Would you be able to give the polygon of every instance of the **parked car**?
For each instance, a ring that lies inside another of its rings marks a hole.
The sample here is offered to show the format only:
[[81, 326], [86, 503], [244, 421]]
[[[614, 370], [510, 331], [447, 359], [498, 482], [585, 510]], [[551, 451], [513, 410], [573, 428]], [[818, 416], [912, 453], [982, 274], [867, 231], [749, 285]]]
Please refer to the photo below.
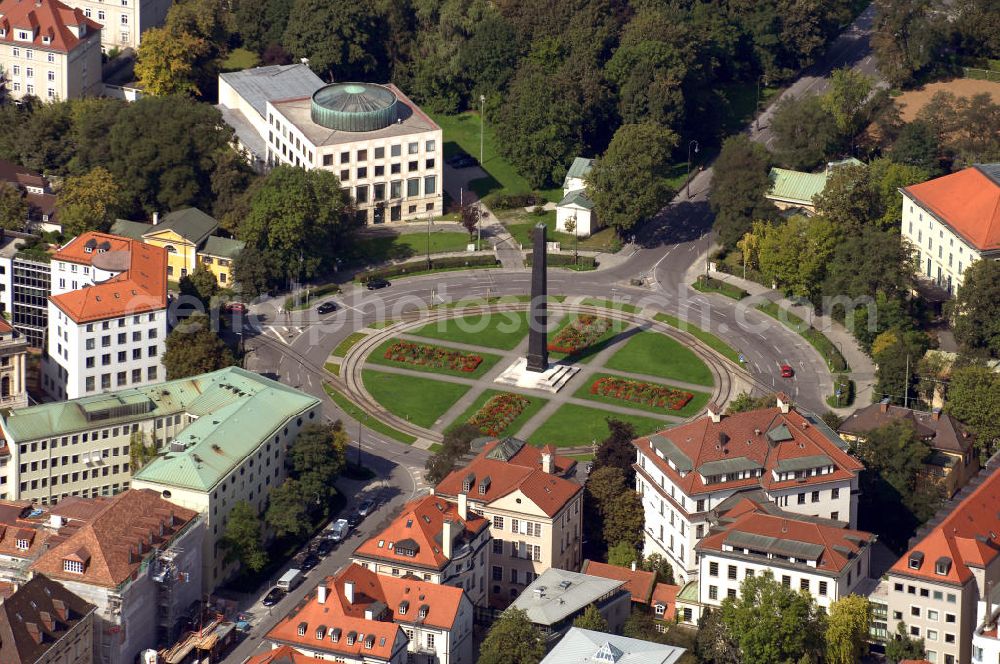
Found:
[[300, 569], [304, 571], [310, 570], [316, 567], [320, 563], [320, 558], [314, 553], [309, 553], [304, 557], [299, 565]]
[[787, 364], [781, 365], [781, 376], [784, 378], [792, 378], [794, 375], [794, 371], [792, 367]]
[[354, 513], [347, 517], [348, 525], [353, 529], [357, 527], [363, 521], [363, 517], [356, 513]]
[[375, 290], [385, 288], [390, 286], [391, 282], [383, 278], [377, 277], [367, 281], [367, 290]]
[[346, 519], [341, 518], [336, 521], [327, 528], [326, 537], [330, 540], [337, 543], [341, 542], [346, 539], [351, 529], [349, 524]]
[[319, 556], [325, 556], [332, 552], [335, 543], [328, 539], [324, 539], [320, 541], [315, 550], [315, 553]]
[[271, 589], [262, 601], [262, 605], [266, 607], [271, 607], [281, 601], [286, 594], [286, 592], [277, 587]]
[[319, 314], [324, 315], [336, 311], [338, 307], [334, 302], [330, 301], [331, 302], [325, 302], [319, 305], [317, 311]]
[[363, 518], [367, 517], [374, 509], [376, 505], [374, 498], [366, 498], [359, 506], [357, 512], [358, 515]]
[[247, 304], [240, 302], [230, 302], [225, 305], [225, 311], [232, 313], [238, 313], [245, 314], [248, 310]]

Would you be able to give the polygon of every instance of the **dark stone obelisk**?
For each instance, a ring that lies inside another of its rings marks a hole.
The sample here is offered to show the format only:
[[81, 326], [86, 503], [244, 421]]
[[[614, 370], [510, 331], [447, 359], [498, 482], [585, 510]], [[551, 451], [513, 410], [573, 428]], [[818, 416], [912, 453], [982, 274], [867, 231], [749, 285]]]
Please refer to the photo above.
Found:
[[530, 329], [527, 362], [527, 370], [533, 372], [545, 372], [548, 368], [547, 333], [547, 311], [546, 307], [547, 293], [547, 265], [546, 242], [546, 225], [540, 222], [533, 228], [533, 248], [531, 294], [529, 325]]

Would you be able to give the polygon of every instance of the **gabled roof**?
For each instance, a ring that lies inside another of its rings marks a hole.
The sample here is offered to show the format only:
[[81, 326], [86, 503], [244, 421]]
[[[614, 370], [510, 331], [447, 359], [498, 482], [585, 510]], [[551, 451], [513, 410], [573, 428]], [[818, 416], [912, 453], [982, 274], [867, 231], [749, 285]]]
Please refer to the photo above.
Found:
[[577, 206], [581, 208], [589, 210], [594, 208], [594, 203], [587, 195], [585, 190], [572, 190], [561, 199], [557, 205], [557, 207]]
[[[657, 583], [653, 592], [652, 599], [650, 604], [654, 617], [661, 620], [668, 621], [673, 620], [676, 614], [676, 603], [678, 595], [681, 589], [679, 586], [662, 583]], [[663, 610], [662, 614], [656, 612], [659, 606], [663, 606]]]
[[213, 235], [206, 239], [204, 245], [199, 251], [200, 254], [216, 257], [235, 259], [245, 247], [245, 242], [236, 239], [220, 237]]
[[218, 228], [218, 222], [209, 215], [196, 208], [184, 208], [167, 214], [158, 224], [150, 226], [144, 236], [148, 237], [168, 230], [176, 233], [196, 246], [200, 244]]
[[649, 605], [656, 583], [656, 573], [639, 569], [635, 570], [628, 568], [590, 560], [588, 558], [582, 565], [581, 573], [625, 582], [625, 589], [629, 591], [633, 602]]
[[[165, 549], [176, 536], [198, 513], [170, 503], [151, 490], [130, 489], [108, 500], [99, 513], [70, 536], [41, 555], [31, 566], [32, 571], [55, 578], [109, 588], [114, 588], [131, 577], [145, 559], [151, 555], [154, 547]], [[63, 561], [67, 559], [84, 563], [84, 572], [80, 574], [64, 571]]]
[[36, 575], [15, 592], [0, 603], [0, 660], [5, 664], [34, 664], [42, 660], [49, 649], [78, 625], [95, 607], [57, 583], [41, 575]]
[[[92, 34], [99, 35], [101, 25], [85, 17], [83, 11], [78, 8], [72, 8], [57, 0], [0, 0], [0, 28], [6, 29], [6, 37], [0, 37], [0, 43], [58, 52], [69, 53]], [[34, 39], [30, 41], [15, 40], [13, 30], [18, 28], [34, 31]], [[74, 36], [71, 26], [84, 33], [80, 37]]]
[[[513, 492], [519, 490], [549, 516], [554, 516], [573, 498], [582, 490], [582, 486], [557, 475], [541, 471], [541, 451], [536, 447], [524, 444], [507, 460], [489, 458], [490, 454], [502, 440], [487, 445], [466, 467], [453, 471], [436, 486], [435, 493], [446, 496], [454, 496], [466, 492], [471, 500], [488, 504]], [[554, 470], [558, 473], [570, 468], [575, 462], [567, 457], [555, 456], [553, 460]], [[466, 490], [465, 485], [470, 476], [473, 480], [470, 488]]]
[[0, 159], [0, 181], [6, 182], [18, 186], [18, 188], [31, 187], [46, 189], [48, 184], [44, 177], [17, 164], [8, 160]]
[[814, 173], [809, 173], [774, 167], [770, 171], [771, 187], [766, 197], [805, 206], [814, 206], [813, 198], [824, 190], [828, 177], [828, 172]]
[[905, 420], [911, 422], [918, 436], [928, 441], [933, 449], [963, 454], [971, 448], [975, 441], [975, 435], [966, 429], [965, 425], [947, 413], [937, 411], [929, 413], [886, 403], [876, 403], [858, 409], [845, 419], [837, 431], [850, 435], [862, 436], [872, 430], [898, 420]]
[[[992, 471], [978, 487], [955, 507], [940, 523], [935, 526], [892, 566], [891, 572], [935, 582], [961, 585], [973, 577], [970, 568], [983, 568], [991, 564], [1000, 554], [1000, 473]], [[910, 566], [910, 558], [920, 561], [915, 569]], [[938, 561], [946, 563], [939, 568]]]
[[[488, 526], [487, 520], [469, 511], [465, 520], [461, 519], [456, 505], [438, 496], [428, 495], [406, 504], [400, 513], [387, 527], [364, 542], [355, 550], [354, 556], [393, 562], [441, 571], [450, 562], [443, 553], [442, 540], [445, 520], [452, 522], [453, 551], [472, 540]], [[413, 555], [398, 553], [397, 548], [413, 552]], [[409, 545], [399, 546], [404, 541]]]
[[581, 157], [576, 157], [567, 172], [566, 179], [567, 180], [571, 178], [584, 178], [589, 174], [592, 169], [594, 160]]
[[989, 251], [1000, 250], [1000, 164], [983, 164], [966, 168], [960, 171], [901, 189], [903, 193], [951, 229], [979, 251]]
[[251, 657], [243, 664], [328, 664], [329, 660], [320, 659], [305, 655], [289, 646], [285, 645]]
[[685, 653], [683, 648], [575, 627], [571, 627], [540, 664], [676, 664]]
[[142, 240], [142, 236], [153, 226], [145, 222], [133, 221], [122, 219], [117, 219], [112, 225], [110, 231], [111, 234], [135, 240]]

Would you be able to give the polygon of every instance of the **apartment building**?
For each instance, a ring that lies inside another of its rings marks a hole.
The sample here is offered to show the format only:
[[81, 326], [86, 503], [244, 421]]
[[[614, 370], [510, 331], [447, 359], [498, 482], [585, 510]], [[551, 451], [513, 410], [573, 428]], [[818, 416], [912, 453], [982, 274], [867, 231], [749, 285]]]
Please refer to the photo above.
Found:
[[0, 603], [0, 660], [6, 664], [91, 664], [93, 660], [93, 644], [95, 607], [53, 581], [43, 576], [36, 576]]
[[645, 555], [659, 553], [672, 564], [678, 584], [682, 586], [698, 574], [698, 558], [695, 547], [709, 533], [711, 511], [742, 491], [761, 490], [768, 501], [789, 512], [839, 521], [850, 527], [856, 526], [859, 474], [864, 466], [845, 451], [846, 443], [816, 415], [795, 409], [786, 395], [777, 394], [775, 407], [724, 416], [718, 406], [710, 403], [707, 416], [633, 441], [637, 451], [636, 482], [645, 513]]
[[[220, 105], [230, 112], [223, 112], [244, 145], [250, 144], [256, 154], [262, 154], [265, 167], [283, 164], [309, 169], [323, 168], [336, 174], [346, 192], [353, 198], [359, 223], [378, 224], [430, 217], [443, 213], [443, 153], [441, 128], [394, 85], [352, 82], [323, 85], [299, 70], [262, 68], [220, 75]], [[280, 80], [272, 84], [272, 77]]]
[[101, 24], [86, 17], [83, 11], [69, 6], [58, 0], [0, 0], [0, 67], [6, 92], [12, 99], [18, 100], [28, 96], [36, 96], [45, 102], [100, 95], [103, 91], [101, 64]]
[[1000, 579], [1000, 474], [993, 472], [945, 517], [925, 532], [919, 533], [915, 543], [890, 569], [886, 574], [888, 622], [890, 632], [902, 620], [912, 636], [924, 639], [927, 659], [934, 664], [967, 664], [971, 661], [973, 636], [980, 623], [977, 614], [977, 603], [991, 596]]
[[55, 221], [56, 215], [56, 197], [52, 192], [50, 184], [46, 178], [23, 167], [16, 163], [0, 159], [0, 182], [5, 182], [22, 192], [25, 201], [28, 205], [28, 215], [25, 220], [27, 229], [38, 232], [61, 231], [61, 226]]
[[160, 382], [166, 374], [160, 360], [164, 350], [167, 331], [167, 289], [166, 272], [167, 252], [163, 249], [118, 236], [88, 231], [73, 239], [53, 255], [51, 263], [51, 295], [48, 306], [49, 334], [43, 372], [43, 390], [54, 399], [72, 399], [117, 389]]
[[541, 574], [549, 568], [578, 569], [581, 563], [582, 517], [582, 486], [565, 478], [576, 463], [570, 458], [557, 456], [550, 446], [540, 449], [512, 437], [487, 443], [468, 465], [451, 473], [438, 484], [433, 493], [459, 505], [464, 500], [469, 511], [486, 519], [490, 526], [491, 545], [489, 554], [488, 601], [493, 608], [504, 608]]
[[872, 534], [847, 528], [841, 523], [792, 513], [776, 507], [760, 491], [738, 494], [712, 511], [710, 531], [696, 544], [699, 566], [699, 600], [703, 606], [719, 607], [727, 597], [739, 597], [741, 585], [746, 578], [769, 573], [786, 586], [810, 593], [824, 610], [839, 598], [855, 592], [870, 575], [871, 546], [876, 538]]
[[469, 512], [467, 497], [461, 493], [457, 505], [439, 496], [429, 495], [408, 503], [387, 527], [358, 546], [353, 555], [354, 562], [379, 574], [399, 577], [410, 575], [428, 582], [463, 588], [473, 605], [485, 607], [487, 595], [486, 580], [491, 531], [485, 518]]
[[101, 33], [101, 47], [105, 52], [114, 49], [123, 50], [127, 48], [137, 49], [141, 42], [141, 34], [149, 28], [163, 26], [173, 0], [119, 0], [113, 4], [102, 0], [69, 0], [68, 5], [80, 11], [86, 18], [95, 20], [103, 26]]
[[53, 248], [31, 239], [27, 234], [4, 231], [0, 236], [0, 303], [8, 314], [12, 325], [27, 341], [30, 348], [40, 350], [44, 348], [47, 334], [48, 308], [48, 297], [51, 291], [50, 262]]
[[983, 259], [1000, 260], [1000, 164], [977, 164], [957, 172], [899, 190], [903, 197], [901, 233], [912, 246], [918, 266], [917, 276], [951, 295], [961, 286], [965, 269], [974, 261]]
[[334, 576], [327, 577], [299, 605], [268, 632], [267, 638], [274, 647], [288, 646], [308, 656], [345, 662], [417, 662], [429, 664], [473, 664], [473, 606], [462, 589], [428, 582], [413, 578], [397, 578], [378, 574], [353, 563]]

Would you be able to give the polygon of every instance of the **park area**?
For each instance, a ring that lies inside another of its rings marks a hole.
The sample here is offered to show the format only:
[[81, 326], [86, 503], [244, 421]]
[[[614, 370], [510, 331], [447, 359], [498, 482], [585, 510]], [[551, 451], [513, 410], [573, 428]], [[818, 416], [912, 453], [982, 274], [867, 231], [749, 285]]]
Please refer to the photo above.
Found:
[[917, 89], [904, 92], [894, 98], [902, 119], [907, 122], [913, 121], [921, 109], [939, 92], [948, 92], [958, 97], [971, 97], [978, 94], [989, 93], [994, 103], [1000, 103], [1000, 82], [967, 78], [957, 78], [947, 81], [941, 81], [927, 84]]

